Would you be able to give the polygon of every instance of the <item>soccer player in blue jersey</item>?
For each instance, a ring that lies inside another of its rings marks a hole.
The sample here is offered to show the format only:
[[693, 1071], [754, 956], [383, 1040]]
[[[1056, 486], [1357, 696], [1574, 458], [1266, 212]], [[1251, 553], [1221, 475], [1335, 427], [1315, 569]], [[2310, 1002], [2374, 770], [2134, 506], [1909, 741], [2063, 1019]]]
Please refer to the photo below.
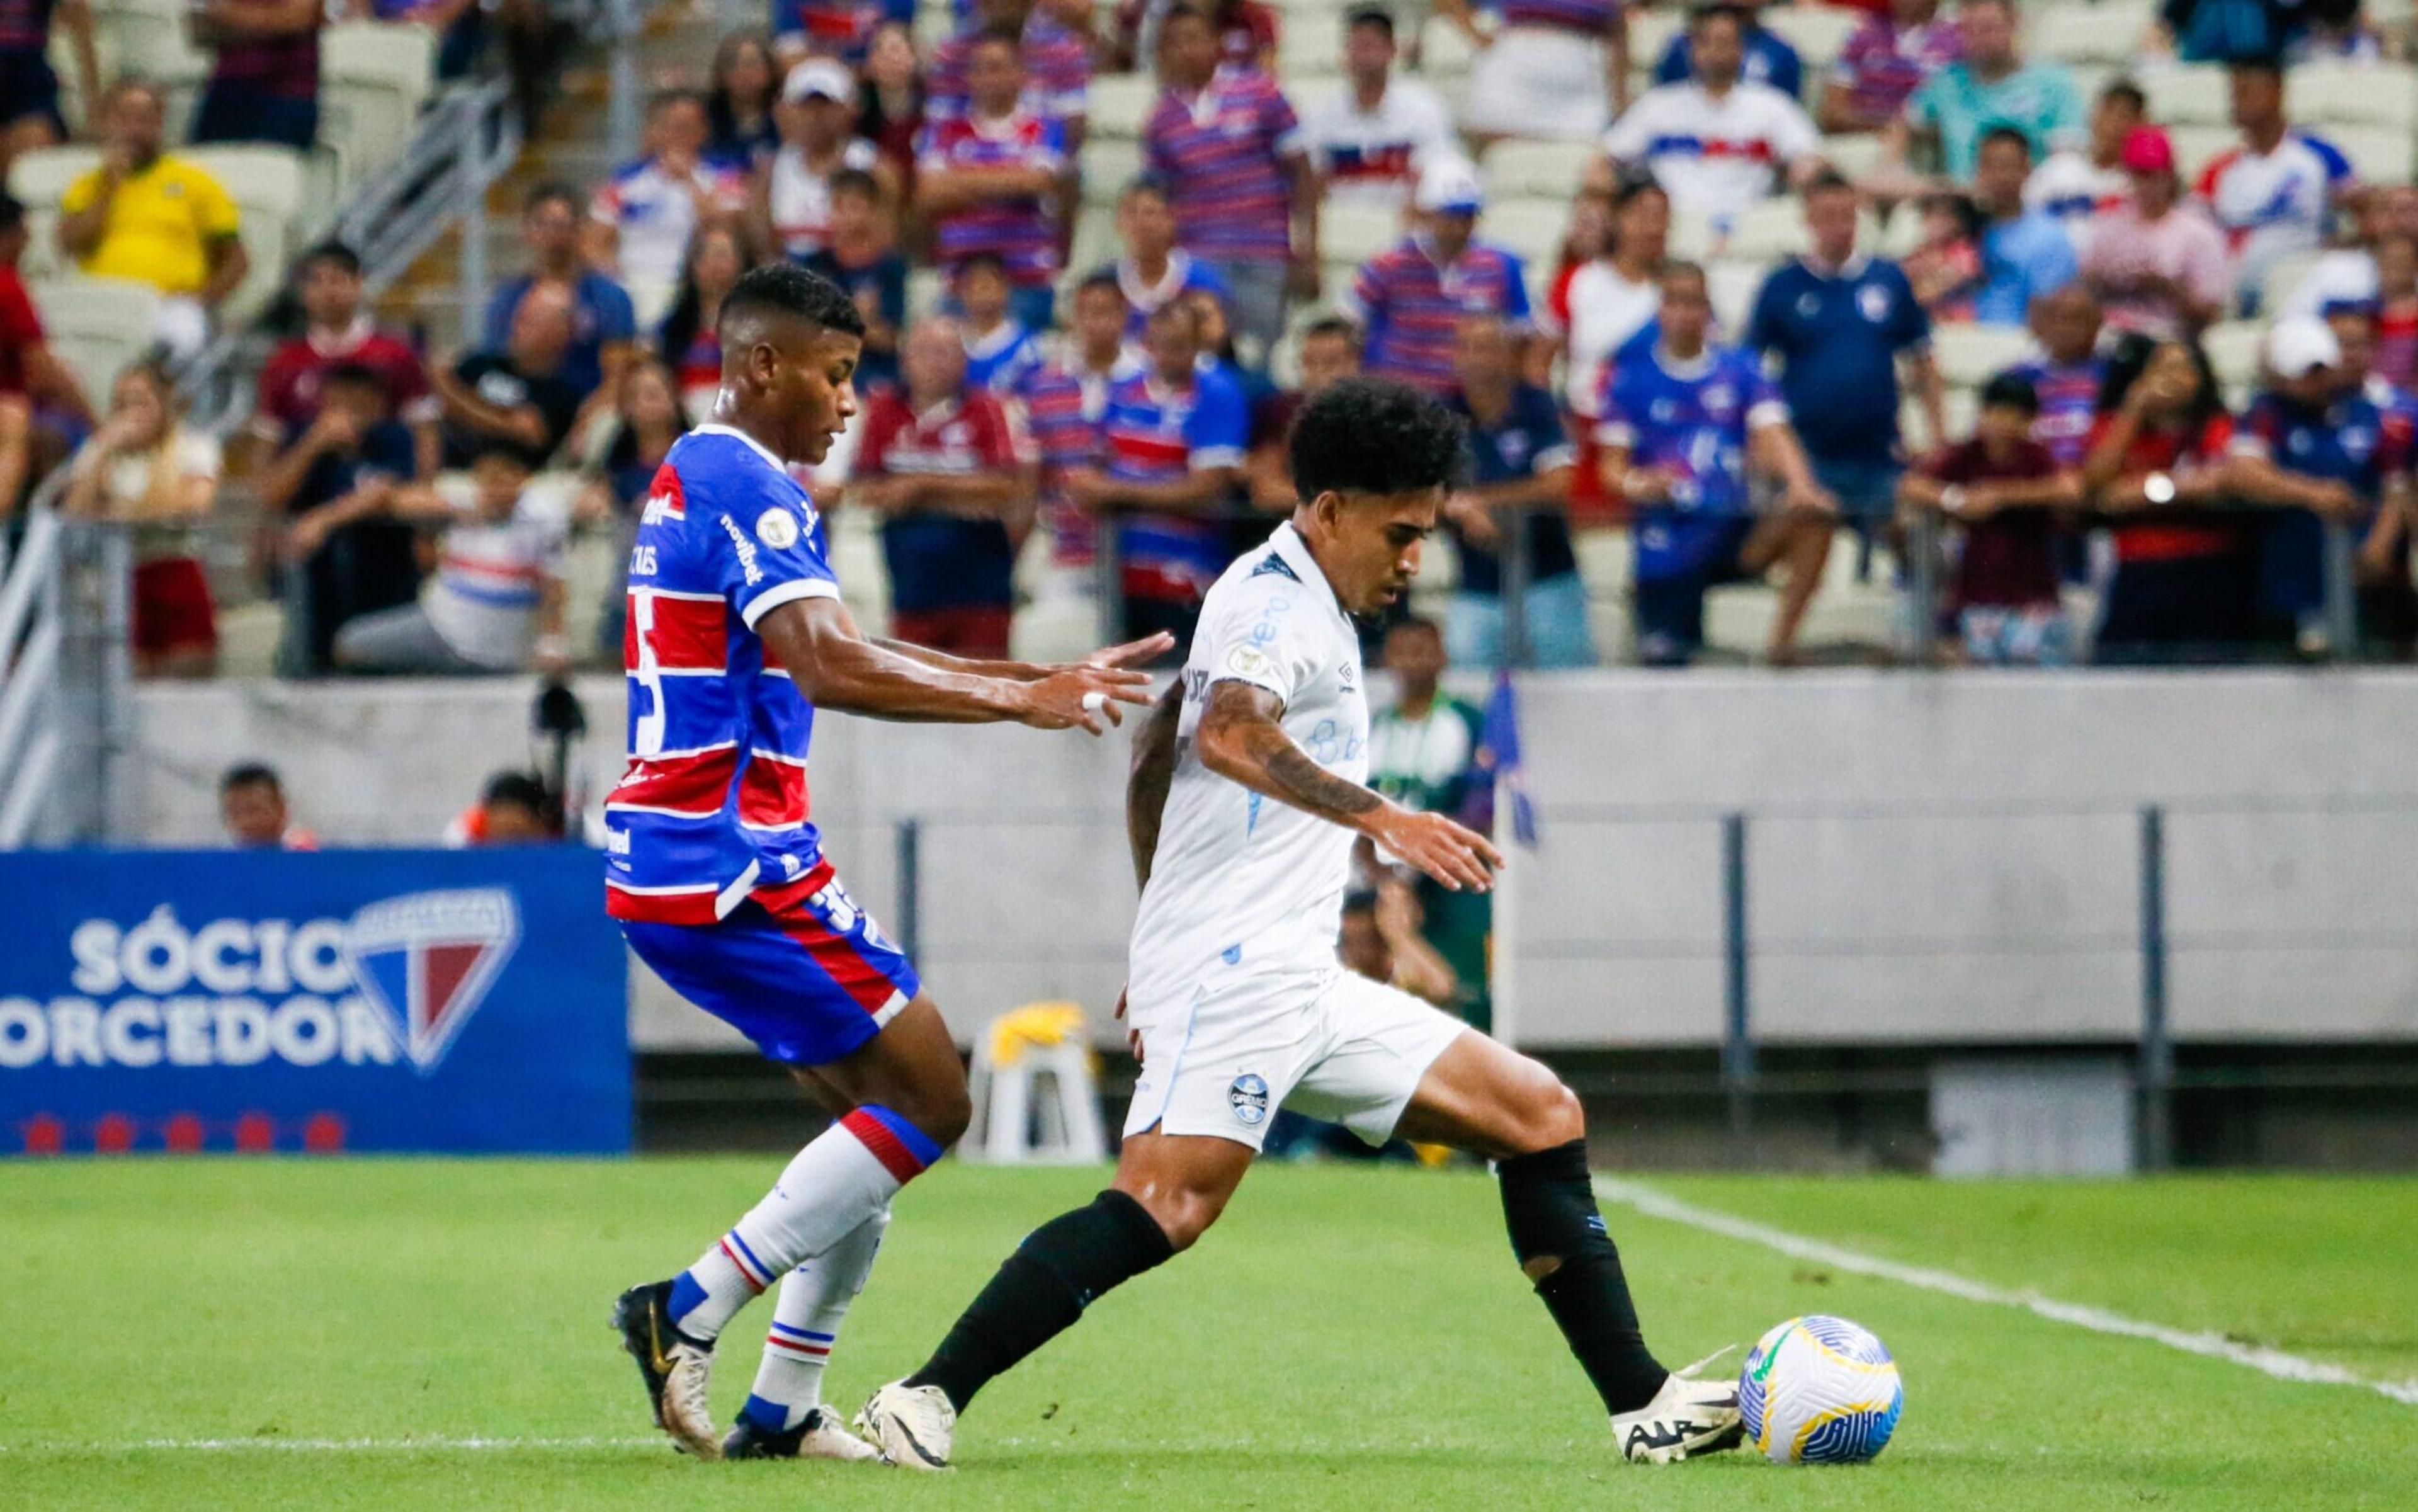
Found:
[[[1608, 371], [1596, 434], [1603, 482], [1635, 510], [1635, 607], [1639, 658], [1648, 665], [1683, 665], [1702, 647], [1704, 593], [1715, 585], [1760, 578], [1777, 564], [1787, 573], [1768, 653], [1775, 665], [1794, 663], [1798, 628], [1821, 578], [1837, 519], [1838, 502], [1815, 479], [1777, 389], [1752, 353], [1709, 344], [1712, 314], [1704, 271], [1693, 264], [1675, 261], [1660, 273], [1660, 341], [1641, 344]], [[1779, 508], [1758, 512], [1752, 486], [1755, 473], [1779, 481]]]
[[[864, 323], [850, 297], [821, 277], [783, 263], [744, 274], [719, 311], [722, 385], [710, 420], [672, 447], [649, 493], [629, 566], [625, 660], [629, 682], [629, 766], [606, 804], [608, 908], [639, 956], [682, 997], [739, 1028], [838, 1117], [790, 1162], [770, 1192], [678, 1276], [626, 1291], [613, 1318], [642, 1375], [657, 1422], [681, 1448], [701, 1458], [871, 1457], [819, 1404], [820, 1377], [841, 1318], [868, 1274], [895, 1192], [963, 1133], [970, 1113], [963, 1074], [948, 1029], [911, 964], [841, 886], [808, 815], [805, 759], [818, 710], [914, 722], [1016, 724], [1098, 734], [1148, 695], [1138, 664], [1168, 649], [1164, 636], [1109, 649], [1070, 666], [973, 661], [862, 636], [840, 600], [819, 512], [788, 466], [819, 463], [853, 414]], [[757, 1384], [727, 1442], [710, 1419], [707, 1386], [717, 1336], [740, 1307], [778, 1278], [781, 1290]]]

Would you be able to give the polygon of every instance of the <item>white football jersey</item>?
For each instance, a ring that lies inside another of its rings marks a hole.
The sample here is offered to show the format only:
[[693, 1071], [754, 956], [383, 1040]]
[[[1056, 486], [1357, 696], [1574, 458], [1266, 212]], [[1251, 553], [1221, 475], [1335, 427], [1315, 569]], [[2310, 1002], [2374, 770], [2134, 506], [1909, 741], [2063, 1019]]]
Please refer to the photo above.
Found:
[[1209, 771], [1201, 762], [1194, 740], [1210, 690], [1217, 681], [1239, 681], [1268, 690], [1283, 701], [1281, 727], [1313, 760], [1339, 776], [1361, 783], [1368, 771], [1369, 720], [1357, 634], [1299, 534], [1289, 522], [1228, 568], [1208, 592], [1186, 664], [1176, 766], [1130, 946], [1128, 1000], [1138, 1015], [1185, 1002], [1212, 979], [1314, 977], [1338, 971], [1337, 945], [1353, 832]]
[[1409, 203], [1420, 171], [1431, 161], [1462, 153], [1448, 111], [1431, 89], [1416, 80], [1390, 79], [1373, 112], [1362, 112], [1349, 85], [1303, 114], [1303, 143], [1320, 172], [1327, 176], [1325, 204], [1332, 208], [1400, 212]]

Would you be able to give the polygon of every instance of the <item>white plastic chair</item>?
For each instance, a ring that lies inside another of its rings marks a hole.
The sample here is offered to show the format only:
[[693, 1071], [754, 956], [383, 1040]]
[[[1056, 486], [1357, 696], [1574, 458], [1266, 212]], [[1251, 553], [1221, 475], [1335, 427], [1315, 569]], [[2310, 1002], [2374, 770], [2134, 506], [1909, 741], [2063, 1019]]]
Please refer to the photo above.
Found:
[[1039, 1003], [994, 1018], [977, 1039], [969, 1080], [972, 1109], [969, 1135], [961, 1148], [968, 1158], [997, 1164], [1087, 1165], [1105, 1161], [1107, 1153], [1091, 1050], [1085, 1039], [1081, 1011], [1071, 1003]]

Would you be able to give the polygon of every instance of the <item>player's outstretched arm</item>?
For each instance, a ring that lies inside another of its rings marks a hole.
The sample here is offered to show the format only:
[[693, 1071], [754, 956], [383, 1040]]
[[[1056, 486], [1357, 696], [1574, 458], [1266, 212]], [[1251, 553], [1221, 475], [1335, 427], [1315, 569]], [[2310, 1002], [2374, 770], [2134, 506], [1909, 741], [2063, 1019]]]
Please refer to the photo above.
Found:
[[962, 658], [911, 643], [883, 638], [873, 641], [880, 648], [937, 668], [1020, 681], [1036, 681], [1077, 665], [1098, 667], [1127, 667], [1146, 665], [1171, 649], [1175, 642], [1171, 634], [1162, 631], [1148, 637], [1099, 649], [1077, 664], [1036, 664], [1016, 661]]
[[1488, 891], [1504, 858], [1486, 838], [1441, 815], [1405, 809], [1370, 789], [1327, 771], [1302, 750], [1281, 728], [1282, 702], [1270, 691], [1237, 680], [1213, 682], [1195, 739], [1204, 767], [1245, 787], [1364, 835], [1451, 890]]
[[784, 603], [764, 615], [755, 626], [772, 655], [791, 675], [801, 692], [817, 707], [898, 722], [976, 723], [1014, 722], [1043, 729], [1082, 728], [1096, 736], [1122, 720], [1121, 706], [1149, 703], [1148, 674], [1124, 667], [1085, 664], [1054, 670], [1033, 681], [936, 666], [865, 639], [840, 600], [819, 596]]

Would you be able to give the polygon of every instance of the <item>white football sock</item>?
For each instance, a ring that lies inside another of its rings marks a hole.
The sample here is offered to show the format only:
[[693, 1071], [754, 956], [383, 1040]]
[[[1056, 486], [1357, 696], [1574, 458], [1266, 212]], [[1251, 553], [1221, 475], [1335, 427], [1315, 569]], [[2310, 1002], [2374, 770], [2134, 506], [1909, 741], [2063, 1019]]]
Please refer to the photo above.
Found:
[[894, 1111], [867, 1104], [847, 1114], [793, 1158], [771, 1192], [674, 1282], [669, 1310], [672, 1321], [688, 1336], [709, 1344], [743, 1305], [799, 1261], [822, 1254], [883, 1210], [901, 1186], [941, 1156], [940, 1146]]
[[783, 1280], [765, 1349], [743, 1414], [766, 1428], [793, 1428], [820, 1400], [820, 1383], [844, 1317], [865, 1284], [892, 1214], [886, 1205], [828, 1249], [793, 1269]]

